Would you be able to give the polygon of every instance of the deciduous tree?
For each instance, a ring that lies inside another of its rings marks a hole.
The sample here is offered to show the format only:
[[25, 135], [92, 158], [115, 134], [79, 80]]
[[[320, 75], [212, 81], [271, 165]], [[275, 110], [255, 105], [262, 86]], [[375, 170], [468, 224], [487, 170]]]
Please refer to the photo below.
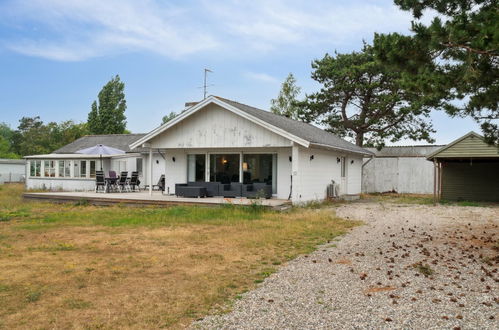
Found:
[[162, 117], [162, 124], [164, 124], [175, 118], [177, 115], [178, 114], [174, 112], [170, 112], [169, 114]]
[[91, 134], [122, 134], [126, 132], [126, 118], [125, 113], [126, 107], [126, 103], [124, 90], [125, 86], [123, 82], [121, 82], [119, 75], [117, 75], [107, 83], [101, 90], [98, 95], [98, 101], [94, 101], [92, 104], [90, 113], [88, 115], [88, 128]]
[[271, 106], [270, 110], [274, 113], [288, 117], [297, 120], [301, 120], [301, 108], [298, 104], [298, 100], [297, 98], [301, 92], [301, 88], [296, 85], [296, 80], [293, 74], [289, 72], [289, 74], [283, 83], [282, 83], [280, 92], [276, 99], [271, 99]]

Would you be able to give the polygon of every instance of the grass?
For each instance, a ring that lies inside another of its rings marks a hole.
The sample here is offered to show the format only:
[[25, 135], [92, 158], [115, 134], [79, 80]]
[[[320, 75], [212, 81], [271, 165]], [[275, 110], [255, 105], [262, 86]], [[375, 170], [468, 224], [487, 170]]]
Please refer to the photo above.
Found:
[[74, 204], [54, 204], [22, 201], [22, 186], [9, 185], [0, 188], [0, 238], [0, 311], [1, 328], [32, 327], [35, 321], [38, 328], [185, 328], [193, 320], [210, 313], [223, 312], [245, 292], [255, 287], [289, 260], [314, 250], [317, 245], [333, 239], [359, 223], [337, 219], [332, 211], [319, 208], [295, 208], [283, 214], [263, 209], [258, 205], [250, 207], [225, 206], [217, 208], [189, 207], [156, 208], [96, 207], [83, 202]]
[[[429, 205], [434, 203], [433, 195], [429, 194], [402, 194], [394, 193], [388, 192], [390, 193], [378, 193], [362, 194], [361, 197], [362, 199], [375, 202], [383, 202], [401, 204], [414, 204]], [[460, 206], [467, 207], [465, 206], [478, 207], [493, 207], [497, 206], [497, 203], [491, 202], [463, 201], [453, 201], [441, 200], [439, 204], [443, 205]]]
[[429, 276], [433, 274], [434, 272], [434, 271], [428, 264], [418, 263], [417, 263], [412, 266], [417, 270], [417, 271], [425, 276]]
[[422, 204], [424, 205], [433, 204], [433, 195], [421, 194], [409, 194], [387, 193], [371, 193], [369, 194], [362, 194], [361, 199], [377, 202], [387, 202], [401, 204]]

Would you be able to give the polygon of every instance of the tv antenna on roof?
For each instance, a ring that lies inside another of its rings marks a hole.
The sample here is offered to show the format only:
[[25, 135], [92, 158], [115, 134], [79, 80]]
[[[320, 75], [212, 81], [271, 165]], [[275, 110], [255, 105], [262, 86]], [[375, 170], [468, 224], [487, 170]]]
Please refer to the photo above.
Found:
[[208, 72], [213, 73], [213, 71], [209, 69], [205, 68], [204, 71], [204, 82], [203, 86], [204, 94], [203, 99], [206, 99], [207, 93], [207, 88], [211, 86], [213, 86], [213, 84], [209, 85], [207, 83], [207, 76]]

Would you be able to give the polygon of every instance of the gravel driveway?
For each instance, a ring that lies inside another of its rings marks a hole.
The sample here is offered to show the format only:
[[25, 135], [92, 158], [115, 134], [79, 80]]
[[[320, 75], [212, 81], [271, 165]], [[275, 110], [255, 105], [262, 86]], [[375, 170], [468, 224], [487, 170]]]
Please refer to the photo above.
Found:
[[338, 241], [321, 246], [318, 251], [290, 262], [269, 278], [256, 290], [246, 293], [241, 300], [237, 301], [232, 312], [224, 315], [208, 317], [192, 325], [195, 328], [254, 329], [340, 329], [393, 328], [416, 329], [499, 329], [499, 275], [498, 270], [499, 208], [407, 205], [372, 203], [353, 203], [337, 207], [336, 212], [339, 217], [366, 221], [366, 226], [357, 227]]

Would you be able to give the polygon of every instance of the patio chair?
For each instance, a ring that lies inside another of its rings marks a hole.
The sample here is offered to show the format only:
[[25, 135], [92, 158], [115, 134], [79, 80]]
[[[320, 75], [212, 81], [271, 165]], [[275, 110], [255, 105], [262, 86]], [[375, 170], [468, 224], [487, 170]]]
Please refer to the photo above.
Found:
[[[152, 186], [152, 188], [154, 191], [156, 187], [159, 190], [164, 191], [165, 189], [165, 175], [161, 175], [160, 180], [159, 178], [158, 183]], [[144, 188], [147, 189], [149, 188], [149, 185], [145, 185]]]
[[124, 172], [121, 172], [120, 176], [117, 182], [116, 183], [117, 189], [118, 187], [119, 192], [127, 191], [131, 191], [128, 179], [127, 177], [128, 173], [127, 171], [122, 171]]
[[106, 181], [108, 185], [108, 190], [113, 191], [117, 190], [117, 188], [116, 183], [118, 179], [118, 177], [115, 171], [110, 170], [108, 173], [108, 178], [106, 178]]
[[96, 193], [100, 191], [105, 192], [109, 191], [108, 190], [107, 182], [106, 182], [103, 171], [96, 171], [96, 180], [95, 191]]
[[139, 179], [139, 175], [137, 171], [133, 171], [131, 175], [131, 177], [128, 184], [132, 191], [140, 191], [140, 187], [139, 186], [140, 182]]

